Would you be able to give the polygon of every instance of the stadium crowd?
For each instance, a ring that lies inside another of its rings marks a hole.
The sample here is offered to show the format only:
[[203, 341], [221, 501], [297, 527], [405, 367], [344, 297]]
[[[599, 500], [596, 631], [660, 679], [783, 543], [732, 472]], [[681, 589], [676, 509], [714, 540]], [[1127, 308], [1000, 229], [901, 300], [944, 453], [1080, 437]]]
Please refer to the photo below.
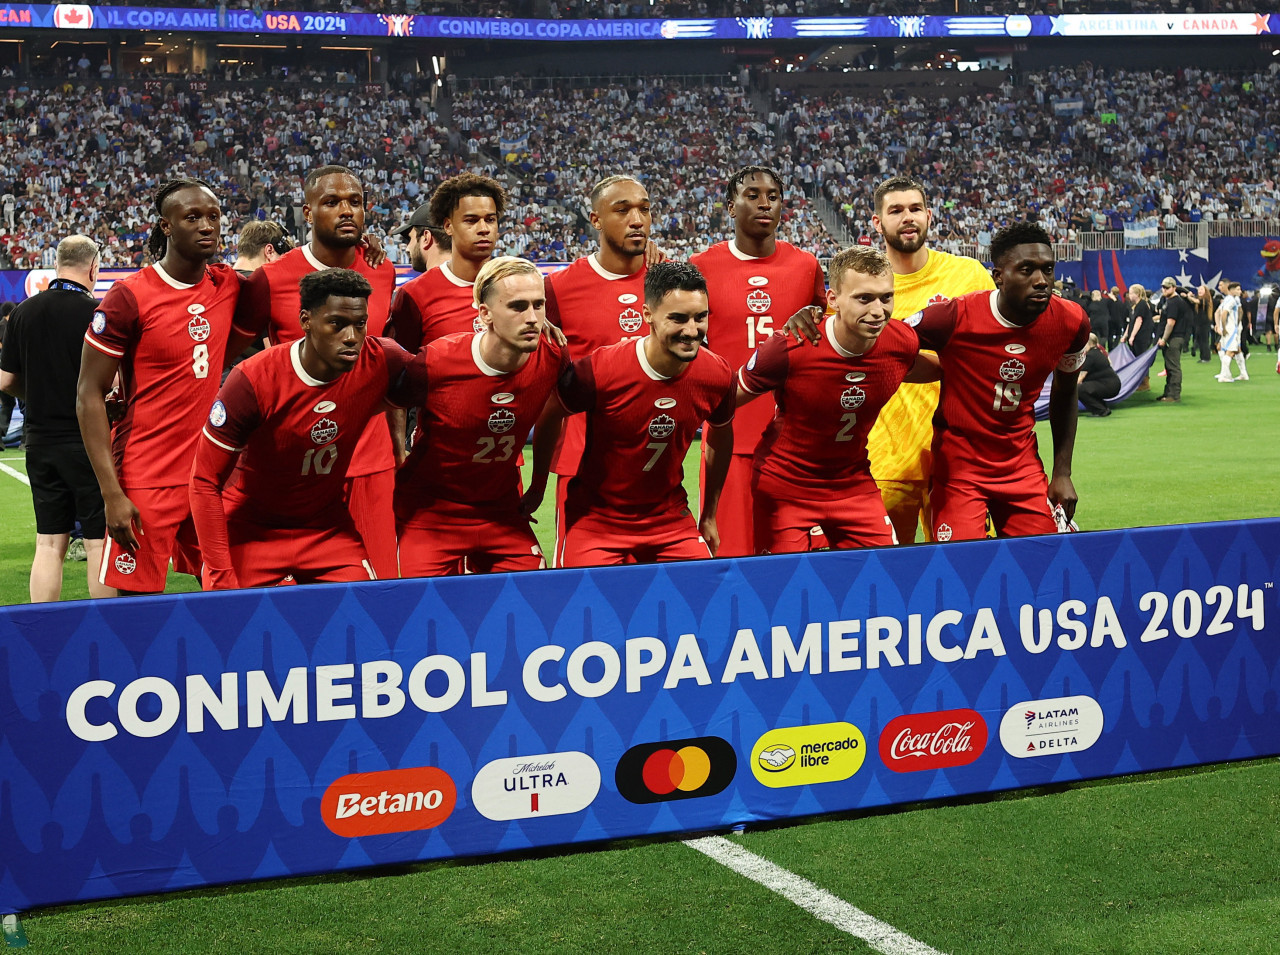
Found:
[[[1087, 66], [1030, 73], [1001, 88], [999, 95], [930, 101], [914, 98], [814, 97], [777, 93], [768, 120], [804, 159], [792, 167], [793, 178], [828, 195], [855, 234], [869, 234], [869, 187], [891, 169], [909, 170], [928, 185], [934, 198], [939, 246], [962, 243], [986, 246], [994, 229], [1013, 219], [1035, 216], [1058, 240], [1073, 241], [1080, 231], [1122, 229], [1124, 222], [1156, 215], [1162, 228], [1214, 218], [1275, 218], [1275, 183], [1280, 174], [1280, 110], [1268, 93], [1274, 77], [1233, 75], [1197, 70], [1110, 73]], [[1010, 166], [1045, 174], [1010, 178]]]
[[[934, 101], [891, 97], [819, 97], [777, 93], [766, 116], [735, 85], [699, 86], [668, 78], [635, 79], [587, 90], [562, 82], [549, 89], [527, 90], [517, 77], [488, 89], [458, 88], [450, 104], [435, 105], [412, 91], [382, 97], [359, 88], [327, 88], [319, 84], [220, 83], [203, 93], [141, 81], [68, 81], [41, 88], [14, 81], [0, 102], [2, 267], [46, 267], [57, 236], [80, 232], [101, 242], [107, 267], [135, 266], [143, 260], [147, 215], [143, 195], [174, 168], [210, 181], [227, 197], [231, 242], [242, 219], [272, 217], [298, 233], [302, 215], [298, 173], [318, 161], [341, 162], [366, 172], [376, 222], [392, 227], [446, 176], [465, 168], [508, 178], [513, 216], [502, 250], [548, 261], [572, 261], [590, 241], [582, 203], [596, 168], [622, 169], [648, 183], [656, 205], [655, 237], [676, 254], [730, 233], [722, 184], [730, 168], [770, 160], [790, 172], [783, 236], [823, 257], [837, 247], [808, 200], [823, 194], [840, 210], [853, 236], [869, 237], [869, 185], [892, 169], [910, 170], [930, 187], [939, 248], [982, 247], [1001, 223], [1034, 215], [1056, 238], [1069, 241], [1084, 230], [1122, 228], [1125, 221], [1157, 215], [1163, 228], [1208, 217], [1273, 218], [1280, 111], [1262, 92], [1266, 78], [1195, 71], [1112, 74], [1086, 67], [1029, 73], [997, 95]], [[1012, 163], [1053, 173], [1012, 182], [1004, 173]]]

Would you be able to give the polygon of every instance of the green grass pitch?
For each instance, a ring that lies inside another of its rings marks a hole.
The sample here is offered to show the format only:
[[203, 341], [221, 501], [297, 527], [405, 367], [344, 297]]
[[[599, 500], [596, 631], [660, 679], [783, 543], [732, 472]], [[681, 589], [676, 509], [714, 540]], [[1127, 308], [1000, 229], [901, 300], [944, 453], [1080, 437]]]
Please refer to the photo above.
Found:
[[[730, 836], [733, 840], [941, 952], [970, 955], [1191, 955], [1280, 955], [1280, 761], [1262, 760], [811, 820]], [[280, 953], [612, 953], [861, 953], [875, 950], [668, 837], [469, 862], [444, 862], [73, 906], [28, 913], [22, 922], [34, 952], [203, 953], [221, 950]], [[1280, 393], [1273, 355], [1255, 349], [1250, 383], [1217, 384], [1211, 366], [1187, 363], [1182, 405], [1160, 405], [1147, 393], [1136, 394], [1107, 419], [1080, 419], [1073, 477], [1081, 500], [1076, 520], [1084, 530], [1272, 516], [1280, 513], [1280, 441], [1276, 440]], [[0, 602], [24, 602], [35, 529], [28, 492], [17, 480], [0, 472]], [[67, 563], [65, 592], [73, 598], [85, 595], [84, 564]], [[554, 522], [545, 504], [536, 530], [548, 546]], [[22, 455], [11, 450], [0, 461], [21, 472]], [[195, 589], [185, 578], [174, 578], [173, 591]], [[1041, 426], [1041, 442], [1047, 459], [1047, 427]]]

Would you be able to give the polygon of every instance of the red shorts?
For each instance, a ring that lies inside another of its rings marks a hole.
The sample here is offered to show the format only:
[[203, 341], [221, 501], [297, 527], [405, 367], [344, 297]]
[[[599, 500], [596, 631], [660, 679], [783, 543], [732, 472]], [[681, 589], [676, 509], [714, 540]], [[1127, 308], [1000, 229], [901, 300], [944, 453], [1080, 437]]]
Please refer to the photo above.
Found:
[[398, 577], [396, 528], [393, 507], [395, 483], [395, 468], [389, 468], [382, 471], [348, 478], [344, 484], [344, 498], [369, 560], [379, 579], [393, 579]]
[[202, 564], [198, 542], [190, 512], [189, 489], [186, 484], [174, 487], [135, 489], [125, 489], [126, 494], [140, 512], [141, 533], [137, 534], [138, 546], [136, 550], [125, 550], [107, 535], [105, 540], [99, 574], [99, 582], [123, 591], [142, 593], [159, 593], [165, 590], [169, 561], [173, 561], [175, 571], [199, 577]]
[[240, 586], [244, 588], [276, 586], [293, 576], [295, 583], [350, 582], [378, 579], [361, 540], [351, 523], [325, 528], [277, 528], [229, 519], [227, 526], [231, 558]]
[[[769, 483], [755, 488], [755, 552], [780, 554], [805, 552], [824, 548], [839, 549], [895, 545], [897, 541], [893, 526], [885, 510], [879, 490], [870, 474], [862, 475], [854, 488], [835, 492], [834, 498], [827, 498], [804, 489], [797, 489], [782, 497]], [[814, 526], [824, 531], [823, 544], [815, 544]]]
[[983, 539], [987, 536], [986, 519], [989, 510], [998, 537], [1017, 537], [1056, 533], [1057, 529], [1047, 497], [1047, 481], [1043, 471], [1038, 469], [1011, 476], [1001, 481], [967, 479], [952, 477], [933, 483], [930, 490], [934, 537], [938, 541]]
[[557, 555], [557, 567], [572, 567], [664, 562], [710, 558], [711, 554], [692, 516], [687, 511], [679, 516], [666, 515], [638, 520], [624, 520], [591, 513], [578, 517], [567, 529]]
[[415, 513], [411, 524], [402, 524], [399, 529], [399, 562], [402, 577], [431, 577], [473, 573], [511, 572], [544, 569], [546, 563], [537, 540], [527, 519], [507, 514], [446, 512], [423, 510]]

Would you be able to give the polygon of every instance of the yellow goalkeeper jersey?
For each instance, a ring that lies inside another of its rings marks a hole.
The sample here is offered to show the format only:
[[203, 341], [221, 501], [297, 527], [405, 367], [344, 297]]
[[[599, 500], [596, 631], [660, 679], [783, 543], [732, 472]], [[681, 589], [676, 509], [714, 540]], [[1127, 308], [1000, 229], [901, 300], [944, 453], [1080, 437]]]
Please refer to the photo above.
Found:
[[[931, 471], [932, 420], [938, 402], [940, 385], [935, 382], [924, 384], [902, 384], [882, 410], [868, 437], [868, 451], [872, 474], [879, 481], [926, 481]], [[987, 269], [975, 259], [930, 249], [926, 265], [915, 273], [894, 276], [894, 320], [903, 320], [930, 305], [974, 291], [994, 289], [994, 283]]]

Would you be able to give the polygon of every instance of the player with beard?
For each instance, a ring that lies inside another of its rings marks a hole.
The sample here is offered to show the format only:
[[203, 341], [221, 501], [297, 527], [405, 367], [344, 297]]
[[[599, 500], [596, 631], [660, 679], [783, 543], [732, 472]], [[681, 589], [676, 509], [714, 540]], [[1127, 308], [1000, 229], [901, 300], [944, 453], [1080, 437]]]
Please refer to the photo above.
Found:
[[[733, 372], [723, 359], [703, 347], [709, 312], [705, 280], [695, 267], [683, 263], [661, 262], [647, 268], [643, 317], [650, 330], [644, 338], [608, 345], [574, 361], [558, 383], [556, 403], [550, 403], [535, 432], [533, 476], [524, 503], [525, 513], [533, 513], [544, 494], [551, 454], [563, 416], [583, 412], [587, 417], [585, 448], [576, 476], [570, 482], [565, 505], [565, 526], [556, 563], [560, 567], [684, 560], [713, 556], [717, 548], [716, 508], [732, 451], [736, 388]], [[697, 430], [705, 422], [709, 426], [706, 486], [700, 519], [694, 522], [683, 486], [683, 461]]]
[[[550, 276], [546, 286], [546, 318], [563, 331], [571, 358], [584, 358], [603, 346], [643, 338], [645, 325], [642, 313], [646, 271], [646, 250], [650, 243], [651, 218], [650, 199], [645, 186], [629, 176], [613, 175], [599, 181], [590, 192], [590, 224], [599, 233], [600, 248]], [[581, 460], [585, 437], [585, 418], [573, 416], [565, 423], [550, 466], [556, 476], [556, 530], [557, 550], [564, 523], [564, 504], [566, 492]]]
[[[933, 249], [927, 245], [932, 218], [922, 183], [908, 176], [894, 176], [880, 183], [874, 192], [872, 226], [882, 235], [895, 277], [894, 320], [903, 320], [931, 305], [971, 292], [992, 290], [994, 286], [990, 275], [978, 260]], [[928, 493], [932, 463], [933, 420], [938, 401], [939, 385], [935, 383], [905, 383], [881, 412], [867, 442], [871, 467], [900, 542], [914, 542], [917, 528], [923, 526], [925, 539], [931, 539]], [[815, 340], [819, 314], [807, 316], [808, 338]]]
[[432, 223], [430, 203], [418, 207], [406, 222], [388, 234], [393, 237], [408, 235], [404, 248], [409, 256], [411, 268], [420, 273], [424, 273], [449, 261], [452, 247], [451, 239], [447, 233]]
[[[198, 575], [202, 560], [190, 513], [187, 486], [202, 421], [217, 392], [241, 280], [227, 264], [209, 264], [219, 251], [222, 220], [219, 200], [207, 183], [192, 179], [177, 179], [164, 183], [154, 196], [158, 219], [147, 242], [154, 264], [115, 283], [94, 313], [82, 351], [76, 407], [82, 438], [103, 495], [107, 534], [98, 581], [124, 595], [164, 591], [170, 559], [179, 572]], [[119, 375], [125, 414], [113, 427], [109, 424], [106, 400]]]
[[[748, 166], [733, 174], [726, 186], [735, 236], [691, 257], [690, 261], [707, 277], [711, 313], [708, 328], [708, 346], [736, 369], [744, 365], [759, 345], [775, 334], [774, 317], [790, 316], [805, 305], [821, 308], [826, 299], [826, 286], [818, 258], [776, 238], [783, 211], [783, 185], [777, 172], [764, 166]], [[754, 553], [752, 492], [752, 463], [757, 444], [773, 417], [773, 402], [761, 401], [738, 411], [734, 424], [734, 453], [719, 504], [720, 556], [733, 557]]]
[[[990, 246], [996, 291], [971, 293], [929, 307], [905, 321], [917, 331], [921, 347], [938, 351], [942, 372], [942, 385], [935, 430], [931, 489], [933, 530], [936, 541], [984, 538], [988, 511], [999, 537], [1055, 533], [1054, 507], [1061, 506], [1066, 522], [1073, 518], [1077, 497], [1070, 477], [1077, 419], [1077, 374], [1083, 362], [1090, 331], [1089, 319], [1080, 306], [1053, 295], [1055, 261], [1051, 238], [1035, 223], [1019, 222], [996, 231]], [[1047, 484], [1034, 433], [1035, 402], [1051, 372], [1053, 376], [1049, 410], [1054, 452], [1052, 478]]]
[[521, 514], [519, 452], [569, 362], [567, 350], [552, 341], [543, 341], [545, 298], [543, 277], [528, 260], [507, 256], [489, 260], [476, 277], [475, 294], [483, 331], [445, 336], [424, 348], [427, 396], [417, 418], [422, 436], [397, 474], [395, 499], [401, 573], [407, 577], [533, 570], [546, 565], [527, 516]]
[[754, 553], [792, 553], [815, 549], [812, 527], [820, 527], [827, 544], [837, 549], [898, 543], [865, 454], [867, 436], [881, 409], [904, 380], [937, 380], [937, 357], [919, 354], [918, 338], [907, 324], [891, 321], [895, 279], [885, 254], [870, 248], [855, 245], [832, 258], [827, 302], [834, 313], [825, 322], [823, 340], [815, 350], [782, 334], [765, 340], [738, 373], [738, 407], [770, 391], [776, 396], [777, 411], [756, 448], [753, 461]]
[[430, 222], [440, 224], [452, 242], [449, 261], [409, 281], [397, 292], [392, 309], [389, 334], [408, 351], [415, 352], [438, 338], [457, 333], [481, 331], [473, 291], [474, 282], [481, 268], [491, 257], [500, 235], [500, 219], [508, 199], [504, 188], [492, 178], [465, 172], [442, 182], [433, 193], [428, 206]]
[[375, 578], [365, 547], [343, 502], [344, 477], [371, 420], [380, 422], [388, 403], [401, 407], [423, 399], [423, 365], [388, 339], [367, 337], [370, 284], [361, 274], [344, 268], [310, 271], [299, 281], [301, 339], [269, 348], [235, 367], [211, 407], [195, 457], [190, 490], [192, 511], [203, 549], [205, 590], [278, 585], [290, 577], [299, 583], [357, 581]]
[[[350, 269], [365, 277], [372, 289], [367, 304], [367, 334], [377, 337], [384, 333], [395, 287], [395, 266], [383, 259], [374, 267], [364, 247], [365, 193], [359, 177], [344, 166], [327, 165], [311, 170], [304, 179], [304, 215], [312, 239], [257, 270], [248, 280], [236, 314], [234, 348], [267, 332], [272, 344], [289, 343], [301, 338], [299, 282], [306, 276], [330, 268]], [[397, 577], [395, 528], [392, 507], [395, 462], [387, 419], [371, 419], [346, 472], [347, 486], [346, 501], [379, 579]]]

